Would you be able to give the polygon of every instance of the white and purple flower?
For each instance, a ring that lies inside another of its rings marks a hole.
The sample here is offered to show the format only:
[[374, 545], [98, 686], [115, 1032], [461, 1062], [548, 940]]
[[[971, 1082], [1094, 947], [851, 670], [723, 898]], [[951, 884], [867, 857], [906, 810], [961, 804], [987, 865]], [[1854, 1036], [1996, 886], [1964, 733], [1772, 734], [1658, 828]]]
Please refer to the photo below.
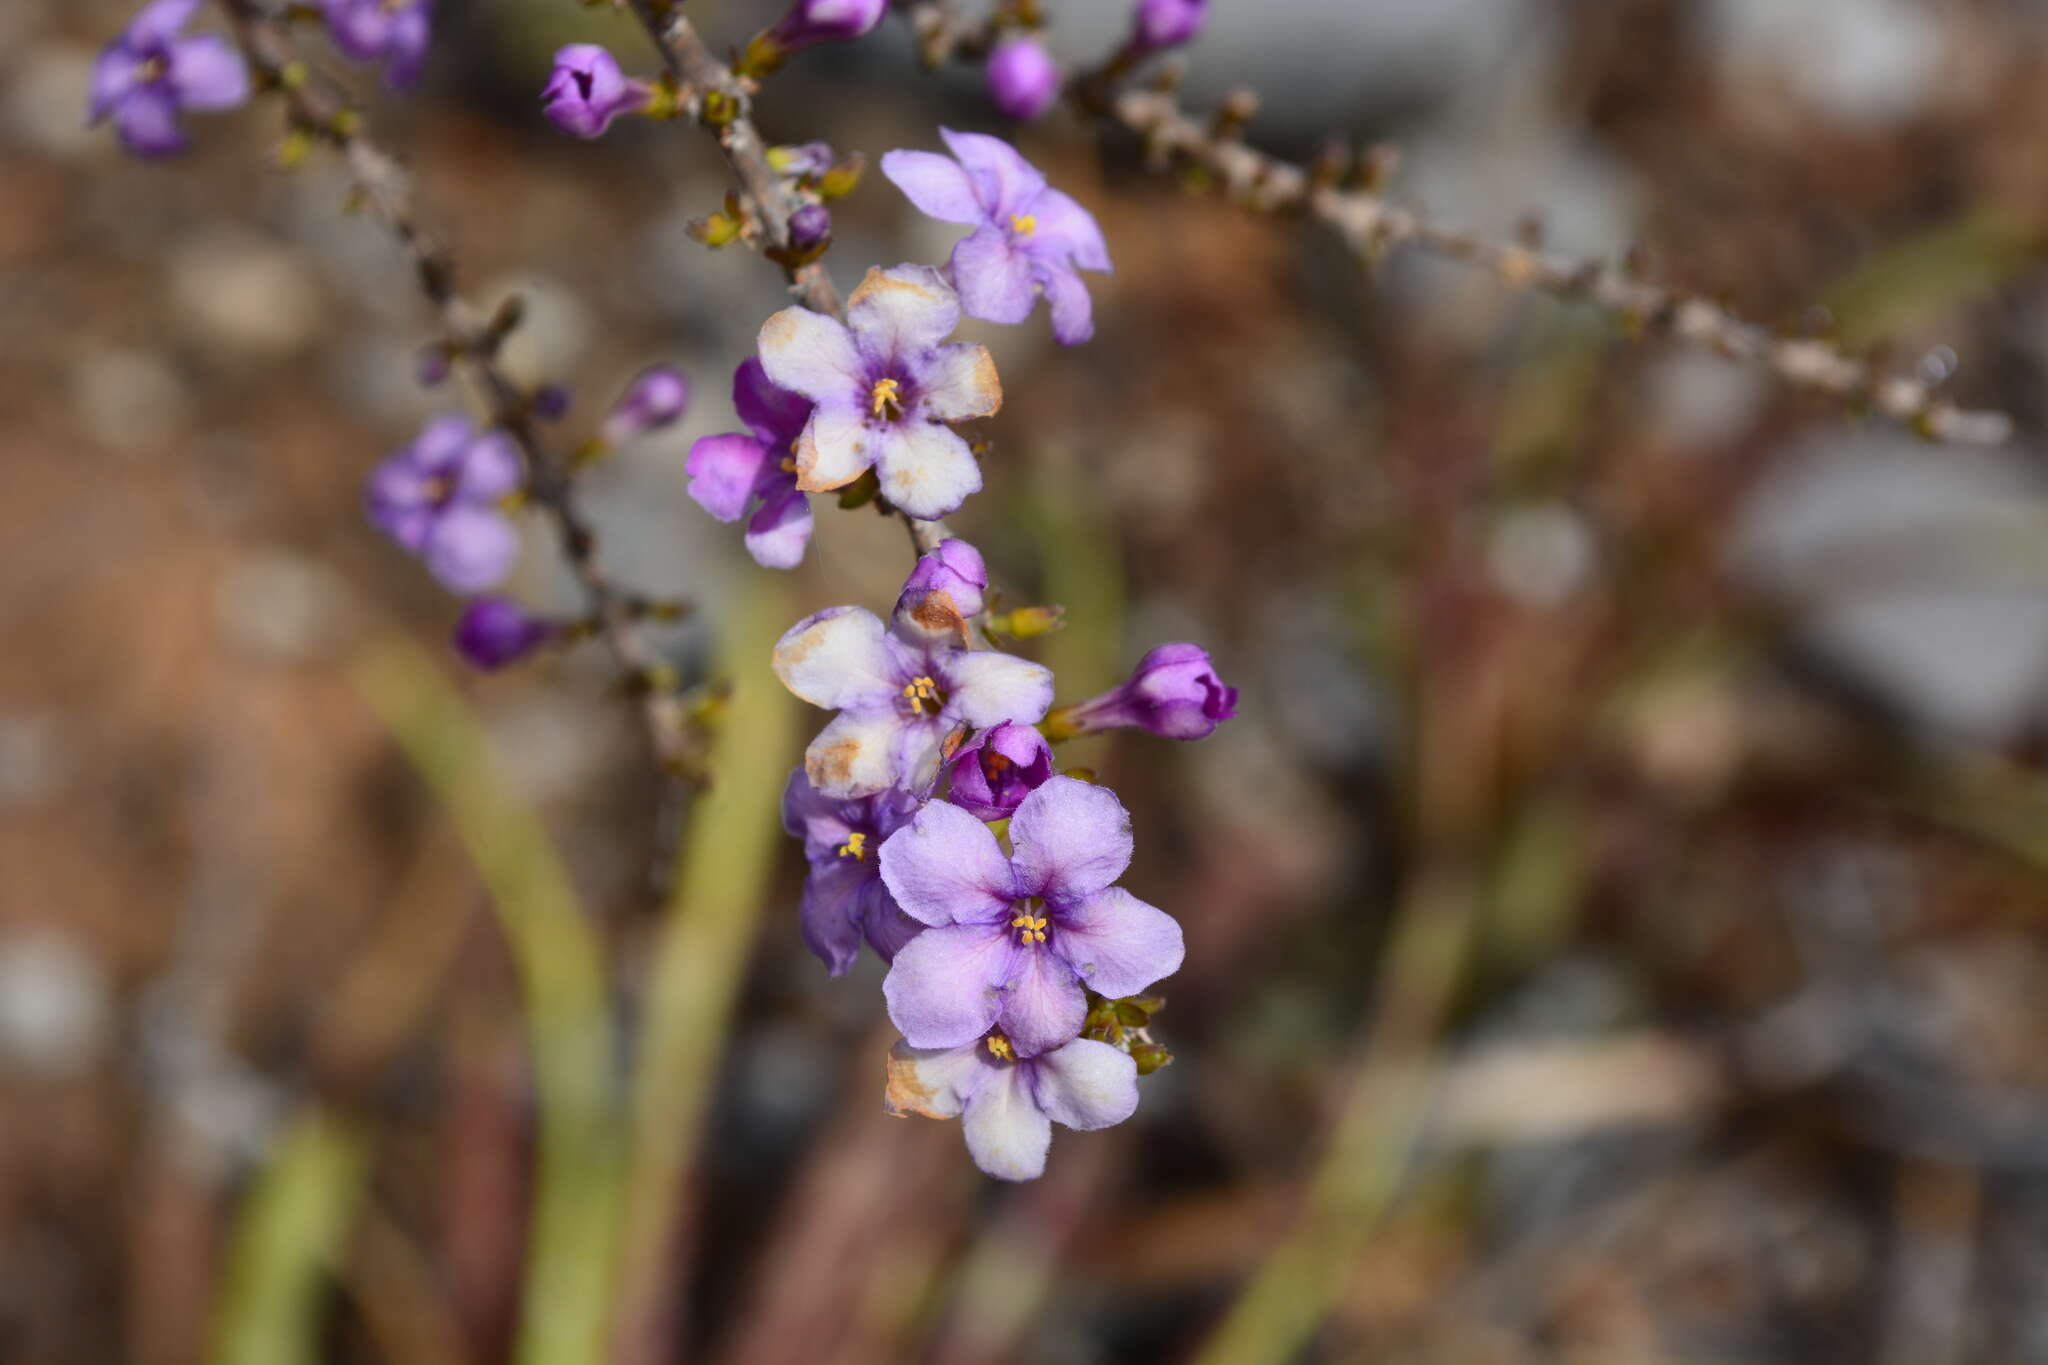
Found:
[[802, 561], [814, 526], [806, 495], [799, 488], [793, 451], [813, 412], [811, 402], [770, 382], [759, 360], [750, 357], [739, 366], [733, 377], [733, 402], [747, 433], [726, 433], [698, 438], [686, 460], [690, 496], [720, 522], [736, 522], [759, 502], [747, 524], [744, 541], [751, 556], [764, 567], [791, 569]]
[[808, 948], [838, 977], [856, 960], [864, 937], [885, 963], [925, 927], [899, 910], [879, 875], [879, 846], [916, 812], [918, 797], [896, 789], [853, 800], [825, 797], [800, 769], [792, 774], [781, 803], [785, 831], [803, 841], [809, 868], [799, 909], [801, 934]]
[[962, 1117], [965, 1141], [975, 1162], [988, 1175], [1017, 1182], [1043, 1174], [1054, 1121], [1079, 1132], [1107, 1128], [1130, 1118], [1138, 1103], [1137, 1074], [1133, 1058], [1106, 1043], [1080, 1038], [1033, 1057], [1019, 1057], [1011, 1041], [998, 1031], [951, 1049], [918, 1049], [900, 1041], [890, 1053], [885, 1104], [891, 1114], [942, 1118]]
[[903, 265], [891, 270], [872, 269], [848, 301], [846, 322], [800, 307], [787, 308], [768, 319], [759, 333], [759, 356], [768, 379], [816, 405], [793, 450], [797, 487], [806, 492], [828, 491], [852, 483], [873, 466], [885, 497], [898, 509], [921, 520], [943, 517], [981, 487], [981, 472], [968, 443], [947, 424], [994, 414], [1001, 405], [1001, 385], [987, 347], [972, 343], [942, 344], [958, 324], [961, 302], [940, 274], [929, 266]]
[[180, 32], [196, 11], [200, 0], [154, 0], [135, 15], [125, 31], [102, 49], [93, 67], [89, 116], [94, 124], [111, 118], [123, 144], [138, 155], [152, 158], [180, 151], [188, 144], [177, 117], [184, 110], [218, 111], [238, 106], [248, 98], [249, 80], [243, 60], [226, 39], [214, 33], [187, 37]]
[[1170, 916], [1114, 885], [1131, 860], [1130, 817], [1112, 791], [1072, 778], [1055, 776], [1025, 797], [1009, 821], [1012, 853], [1006, 857], [990, 829], [961, 806], [930, 802], [881, 846], [881, 876], [903, 911], [930, 927], [899, 952], [883, 985], [890, 1016], [911, 1046], [957, 1048], [999, 1027], [1021, 1057], [1033, 1057], [1078, 1036], [1087, 1016], [1086, 989], [1112, 999], [1135, 994], [1179, 969], [1184, 951], [1181, 928]]
[[509, 437], [496, 429], [477, 433], [465, 419], [450, 416], [431, 420], [410, 445], [388, 457], [372, 471], [366, 490], [367, 515], [373, 524], [423, 561], [439, 582], [458, 594], [474, 594], [496, 586], [509, 574], [519, 554], [519, 534], [502, 505], [522, 484], [521, 460]]
[[1093, 336], [1092, 303], [1076, 269], [1110, 272], [1112, 266], [1101, 231], [1092, 216], [1068, 195], [1048, 187], [1044, 176], [1003, 139], [940, 129], [953, 158], [916, 150], [891, 150], [881, 159], [881, 170], [924, 213], [945, 222], [974, 225], [975, 231], [955, 245], [949, 267], [962, 306], [969, 315], [998, 323], [1020, 323], [1030, 315], [1041, 295], [1049, 302], [1054, 336], [1064, 345], [1080, 344]]

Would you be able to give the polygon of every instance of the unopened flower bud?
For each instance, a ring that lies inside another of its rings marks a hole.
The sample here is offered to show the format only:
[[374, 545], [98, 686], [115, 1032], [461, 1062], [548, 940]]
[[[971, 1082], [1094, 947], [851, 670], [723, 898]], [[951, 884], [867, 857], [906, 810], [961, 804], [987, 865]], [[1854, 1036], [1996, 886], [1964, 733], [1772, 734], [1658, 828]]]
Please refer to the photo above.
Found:
[[1007, 721], [982, 732], [956, 752], [948, 766], [951, 777], [950, 800], [985, 822], [1011, 816], [1026, 796], [1053, 776], [1051, 746], [1035, 727]]
[[822, 42], [859, 39], [876, 27], [887, 10], [889, 0], [797, 0], [782, 20], [750, 42], [740, 62], [740, 75], [757, 76], [775, 70], [789, 54]]
[[918, 560], [899, 597], [893, 614], [898, 632], [930, 640], [946, 639], [965, 644], [968, 620], [982, 612], [988, 580], [984, 559], [972, 545], [960, 539], [948, 539]]
[[1208, 0], [1138, 0], [1131, 43], [1140, 53], [1148, 55], [1188, 43], [1198, 35], [1206, 20]]
[[1057, 97], [1061, 82], [1060, 69], [1041, 43], [1028, 36], [1015, 36], [998, 44], [988, 58], [986, 72], [990, 97], [999, 110], [1012, 119], [1029, 122], [1044, 113]]
[[556, 53], [553, 70], [541, 96], [547, 117], [563, 132], [588, 140], [602, 135], [617, 116], [642, 111], [647, 106], [651, 90], [646, 83], [628, 79], [606, 48], [592, 44], [571, 44]]
[[678, 421], [688, 407], [689, 386], [681, 372], [670, 365], [655, 365], [641, 372], [614, 406], [603, 423], [601, 435], [607, 445], [615, 446]]
[[1053, 711], [1045, 721], [1046, 734], [1057, 740], [1114, 728], [1136, 728], [1161, 737], [1188, 740], [1207, 738], [1221, 721], [1234, 717], [1238, 692], [1218, 679], [1206, 650], [1191, 643], [1162, 644], [1147, 654], [1126, 683], [1093, 699]]
[[535, 617], [509, 599], [482, 596], [469, 602], [456, 626], [453, 638], [456, 649], [474, 668], [493, 671], [519, 661], [555, 637], [559, 629], [554, 623]]
[[832, 231], [831, 213], [822, 204], [808, 204], [796, 210], [789, 219], [790, 244], [796, 250], [806, 252], [821, 249], [830, 242]]

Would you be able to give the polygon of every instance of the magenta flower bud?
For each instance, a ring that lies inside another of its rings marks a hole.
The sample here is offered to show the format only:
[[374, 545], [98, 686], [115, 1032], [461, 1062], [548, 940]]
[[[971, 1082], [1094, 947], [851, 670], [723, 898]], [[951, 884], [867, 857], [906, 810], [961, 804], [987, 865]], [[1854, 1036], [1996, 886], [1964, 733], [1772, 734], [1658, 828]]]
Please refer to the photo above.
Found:
[[797, 210], [791, 215], [789, 226], [791, 245], [798, 250], [808, 251], [829, 243], [832, 231], [832, 219], [829, 211], [822, 204], [808, 204]]
[[1146, 55], [1186, 44], [1197, 36], [1205, 23], [1208, 0], [1139, 0], [1135, 13], [1131, 46]]
[[679, 370], [670, 365], [655, 365], [642, 372], [621, 397], [603, 423], [601, 435], [605, 444], [615, 446], [654, 430], [674, 424], [687, 410], [690, 393], [687, 381]]
[[986, 72], [990, 97], [1002, 114], [1019, 121], [1031, 121], [1046, 111], [1057, 97], [1061, 83], [1060, 69], [1045, 48], [1030, 36], [1016, 36], [999, 43], [988, 57]]
[[1237, 689], [1224, 685], [1216, 675], [1207, 651], [1191, 643], [1162, 644], [1145, 655], [1128, 682], [1094, 699], [1056, 710], [1046, 721], [1048, 734], [1057, 739], [1115, 728], [1137, 728], [1160, 737], [1188, 740], [1207, 738], [1220, 722], [1236, 715]]
[[593, 44], [571, 44], [557, 50], [553, 70], [541, 96], [547, 117], [562, 131], [578, 138], [593, 139], [604, 133], [615, 118], [645, 109], [651, 92], [648, 84], [627, 78], [607, 49]]
[[967, 621], [982, 612], [988, 580], [984, 559], [974, 547], [960, 539], [949, 539], [918, 560], [900, 595], [893, 614], [896, 631], [909, 637], [967, 644]]
[[1053, 753], [1050, 744], [1034, 726], [1007, 722], [982, 732], [956, 753], [949, 765], [951, 780], [949, 800], [985, 822], [1009, 817], [1029, 793], [1044, 784], [1053, 774]]
[[533, 616], [509, 599], [482, 596], [468, 603], [453, 632], [453, 644], [466, 661], [480, 670], [495, 670], [519, 661], [556, 636], [559, 628], [553, 623]]
[[788, 54], [822, 42], [854, 40], [874, 29], [888, 9], [888, 0], [796, 0], [784, 18], [754, 39], [741, 59], [740, 72], [744, 75], [759, 75], [774, 70]]

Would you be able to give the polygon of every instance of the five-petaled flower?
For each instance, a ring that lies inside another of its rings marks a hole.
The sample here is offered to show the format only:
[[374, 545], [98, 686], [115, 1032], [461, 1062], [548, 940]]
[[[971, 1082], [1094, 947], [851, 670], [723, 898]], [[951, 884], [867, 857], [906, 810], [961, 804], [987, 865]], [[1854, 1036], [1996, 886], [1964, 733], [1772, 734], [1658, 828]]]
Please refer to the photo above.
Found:
[[367, 513], [373, 524], [422, 560], [438, 580], [455, 593], [473, 594], [498, 585], [510, 571], [519, 553], [519, 534], [501, 506], [521, 485], [521, 460], [509, 437], [497, 430], [476, 432], [466, 420], [451, 416], [432, 420], [409, 446], [389, 456], [372, 472], [366, 490]]
[[1184, 955], [1181, 928], [1170, 916], [1114, 885], [1131, 860], [1130, 818], [1112, 791], [1073, 778], [1056, 775], [1023, 799], [1009, 822], [1012, 853], [1006, 857], [990, 829], [960, 806], [931, 802], [881, 846], [881, 875], [904, 912], [930, 926], [899, 952], [883, 985], [890, 1016], [913, 1047], [955, 1048], [999, 1026], [1020, 1057], [1032, 1057], [1077, 1036], [1087, 1016], [1085, 987], [1112, 998], [1135, 994], [1178, 969]]
[[838, 977], [856, 960], [863, 936], [885, 963], [925, 926], [901, 912], [879, 876], [879, 846], [917, 810], [918, 798], [898, 789], [856, 799], [837, 799], [821, 794], [800, 769], [791, 775], [781, 805], [785, 831], [803, 841], [809, 868], [799, 909], [801, 934], [808, 948]]
[[882, 492], [896, 508], [916, 518], [933, 519], [949, 514], [982, 485], [980, 469], [967, 442], [946, 424], [993, 414], [1001, 405], [1001, 386], [988, 348], [976, 343], [942, 344], [960, 320], [960, 301], [936, 269], [905, 264], [890, 270], [872, 269], [848, 301], [845, 323], [798, 306], [770, 317], [759, 332], [759, 356], [769, 380], [812, 401], [816, 405], [794, 449], [797, 486], [807, 492], [835, 489], [856, 481], [871, 465], [878, 471]]
[[934, 641], [903, 639], [865, 609], [845, 605], [816, 613], [793, 626], [775, 646], [773, 665], [778, 676], [799, 698], [839, 713], [812, 742], [806, 754], [806, 771], [819, 790], [833, 797], [860, 796], [895, 786], [921, 793], [932, 785], [947, 740], [957, 731], [1011, 722], [1036, 723], [1050, 704], [1053, 682], [1048, 668], [994, 650], [969, 650]]
[[1238, 689], [1225, 685], [1217, 675], [1206, 649], [1189, 642], [1159, 645], [1144, 656], [1128, 681], [1097, 697], [1061, 708], [1047, 718], [1046, 730], [1057, 740], [1114, 728], [1137, 728], [1160, 737], [1192, 741], [1208, 737], [1222, 721], [1235, 717]]
[[1130, 1117], [1138, 1103], [1135, 1062], [1123, 1052], [1105, 1043], [1078, 1038], [1033, 1057], [1020, 1057], [1011, 1041], [998, 1031], [951, 1049], [919, 1049], [899, 1041], [889, 1056], [886, 1107], [893, 1114], [943, 1118], [962, 1117], [965, 1141], [977, 1165], [990, 1176], [1012, 1181], [1033, 1180], [1043, 1173], [1054, 1121], [1080, 1132], [1110, 1127]]
[[735, 370], [732, 392], [734, 405], [749, 433], [726, 433], [698, 438], [685, 461], [691, 498], [722, 522], [737, 522], [758, 499], [759, 506], [747, 523], [744, 542], [753, 558], [765, 567], [792, 568], [802, 561], [814, 525], [807, 497], [798, 488], [794, 450], [813, 410], [809, 401], [770, 382], [759, 360], [750, 357]]
[[1068, 195], [1048, 187], [1043, 175], [1002, 139], [984, 135], [939, 130], [954, 158], [923, 151], [895, 150], [882, 156], [881, 170], [924, 213], [945, 222], [974, 225], [975, 231], [955, 245], [949, 266], [962, 305], [971, 316], [1003, 324], [1025, 321], [1041, 293], [1049, 302], [1054, 335], [1064, 345], [1080, 344], [1093, 336], [1092, 304], [1076, 268], [1105, 272], [1113, 269], [1104, 240], [1094, 218]]
[[431, 37], [430, 0], [319, 0], [335, 45], [349, 58], [365, 62], [384, 61], [386, 83], [393, 88], [403, 88], [419, 81]]
[[198, 8], [199, 0], [154, 0], [135, 15], [124, 32], [101, 50], [92, 71], [90, 117], [95, 124], [111, 117], [122, 143], [140, 156], [163, 156], [183, 149], [188, 142], [177, 121], [180, 110], [221, 110], [239, 105], [248, 97], [249, 83], [245, 64], [229, 43], [219, 35], [182, 36], [180, 32]]
[[641, 111], [647, 106], [652, 88], [644, 82], [627, 78], [610, 51], [596, 44], [570, 44], [557, 50], [550, 77], [540, 96], [547, 116], [563, 132], [588, 140], [602, 135], [616, 117]]

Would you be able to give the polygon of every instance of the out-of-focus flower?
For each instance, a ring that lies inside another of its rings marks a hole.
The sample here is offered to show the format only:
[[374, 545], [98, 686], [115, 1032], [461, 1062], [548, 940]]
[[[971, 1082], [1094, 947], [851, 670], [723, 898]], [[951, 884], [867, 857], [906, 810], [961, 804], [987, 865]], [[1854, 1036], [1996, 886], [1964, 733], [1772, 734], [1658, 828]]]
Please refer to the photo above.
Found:
[[553, 622], [534, 616], [512, 600], [498, 597], [480, 597], [469, 602], [458, 621], [452, 637], [457, 650], [472, 666], [485, 670], [499, 669], [523, 659], [558, 635], [561, 628]]
[[967, 650], [925, 641], [908, 641], [889, 632], [881, 620], [862, 608], [847, 606], [821, 611], [797, 623], [778, 642], [772, 663], [779, 678], [801, 699], [840, 713], [809, 745], [805, 769], [818, 789], [833, 797], [861, 796], [895, 786], [921, 793], [933, 783], [947, 737], [960, 728], [981, 729], [1012, 721], [1035, 723], [1049, 705], [1054, 679], [1045, 667], [993, 650]]
[[384, 61], [386, 83], [395, 89], [410, 86], [419, 80], [431, 38], [431, 0], [319, 0], [335, 45], [351, 59], [367, 62]]
[[370, 522], [423, 561], [438, 580], [455, 593], [469, 595], [494, 587], [509, 573], [519, 553], [519, 535], [501, 505], [521, 484], [520, 459], [508, 436], [499, 431], [476, 432], [466, 420], [447, 416], [430, 422], [410, 445], [386, 458], [371, 474], [365, 494]]
[[748, 45], [737, 67], [741, 75], [756, 76], [775, 70], [788, 55], [822, 42], [854, 40], [875, 29], [888, 9], [888, 0], [798, 0], [776, 25], [756, 36]]
[[985, 730], [958, 751], [948, 764], [950, 775], [949, 800], [984, 822], [1010, 817], [1026, 797], [1053, 776], [1053, 754], [1050, 744], [1035, 726], [1007, 723]]
[[781, 804], [785, 830], [803, 841], [809, 868], [800, 906], [800, 928], [807, 947], [838, 977], [854, 963], [864, 936], [884, 962], [892, 961], [898, 950], [925, 927], [901, 912], [879, 876], [879, 845], [916, 811], [919, 799], [904, 791], [889, 791], [851, 800], [824, 796], [799, 769], [791, 775]]
[[902, 1041], [890, 1050], [886, 1106], [891, 1114], [941, 1118], [962, 1117], [965, 1141], [978, 1167], [995, 1178], [1016, 1181], [1034, 1179], [1043, 1173], [1054, 1121], [1079, 1132], [1107, 1128], [1130, 1118], [1138, 1104], [1137, 1072], [1132, 1058], [1110, 1044], [1079, 1038], [1034, 1057], [1019, 1057], [1012, 1042], [999, 1031], [952, 1049], [917, 1049]]
[[968, 643], [969, 620], [982, 612], [988, 580], [984, 559], [970, 543], [953, 537], [919, 558], [898, 598], [892, 617], [893, 629], [905, 637], [949, 642], [962, 646]]
[[565, 133], [588, 140], [602, 135], [617, 117], [645, 109], [652, 89], [646, 83], [628, 78], [608, 50], [596, 44], [571, 44], [557, 50], [551, 75], [540, 96], [549, 119]]
[[1059, 67], [1043, 45], [1030, 36], [1016, 36], [999, 43], [989, 55], [986, 70], [989, 93], [998, 109], [1013, 120], [1030, 121], [1044, 113], [1058, 96], [1062, 79]]
[[1129, 816], [1112, 791], [1076, 779], [1055, 776], [1026, 796], [1009, 821], [1013, 853], [1006, 857], [989, 827], [960, 806], [932, 801], [881, 846], [882, 877], [904, 912], [930, 926], [899, 952], [883, 985], [891, 1018], [913, 1047], [959, 1047], [998, 1026], [1021, 1057], [1036, 1056], [1078, 1035], [1088, 1013], [1084, 986], [1112, 999], [1135, 994], [1178, 969], [1184, 952], [1181, 928], [1170, 916], [1113, 885], [1128, 865], [1133, 847]]
[[881, 170], [923, 212], [944, 222], [975, 225], [975, 231], [955, 245], [949, 265], [962, 307], [972, 316], [1004, 324], [1024, 322], [1041, 294], [1048, 300], [1055, 337], [1064, 345], [1080, 344], [1093, 336], [1092, 303], [1077, 269], [1109, 272], [1112, 268], [1104, 240], [1095, 219], [1068, 195], [1048, 187], [1042, 174], [1004, 141], [989, 135], [939, 130], [953, 157], [899, 148], [883, 155]]
[[633, 380], [605, 418], [600, 435], [607, 445], [618, 445], [672, 424], [683, 416], [689, 404], [690, 388], [686, 377], [674, 365], [658, 364], [644, 370]]
[[122, 34], [102, 49], [93, 67], [89, 116], [94, 124], [111, 118], [122, 143], [136, 154], [152, 158], [180, 151], [188, 144], [177, 117], [184, 110], [216, 111], [239, 106], [249, 94], [248, 72], [238, 52], [220, 35], [181, 36], [181, 31], [196, 11], [200, 0], [155, 0], [136, 14]]
[[711, 515], [726, 523], [738, 521], [758, 499], [759, 507], [748, 521], [744, 541], [753, 558], [765, 567], [792, 568], [802, 561], [814, 525], [807, 498], [798, 488], [793, 449], [811, 414], [810, 402], [771, 383], [758, 359], [749, 358], [736, 369], [733, 382], [733, 402], [749, 433], [727, 433], [699, 438], [693, 445], [686, 461], [690, 496]]
[[1086, 701], [1061, 708], [1046, 719], [1046, 730], [1055, 740], [1113, 728], [1138, 728], [1160, 737], [1188, 740], [1207, 738], [1221, 722], [1235, 716], [1238, 690], [1224, 684], [1216, 674], [1206, 649], [1191, 643], [1174, 643], [1157, 647], [1143, 657], [1130, 679], [1113, 690]]
[[855, 481], [870, 467], [877, 469], [883, 494], [903, 513], [926, 520], [945, 516], [982, 485], [980, 469], [967, 443], [946, 424], [992, 414], [1001, 406], [1001, 385], [988, 349], [975, 343], [942, 344], [958, 323], [961, 305], [951, 286], [931, 267], [904, 265], [888, 271], [873, 268], [848, 301], [846, 323], [797, 306], [780, 311], [763, 324], [757, 346], [768, 379], [816, 404], [795, 449], [797, 487], [807, 492], [835, 489]]
[[1199, 34], [1206, 21], [1208, 0], [1138, 0], [1134, 15], [1133, 33], [1129, 44], [1137, 55], [1148, 55], [1190, 42]]

